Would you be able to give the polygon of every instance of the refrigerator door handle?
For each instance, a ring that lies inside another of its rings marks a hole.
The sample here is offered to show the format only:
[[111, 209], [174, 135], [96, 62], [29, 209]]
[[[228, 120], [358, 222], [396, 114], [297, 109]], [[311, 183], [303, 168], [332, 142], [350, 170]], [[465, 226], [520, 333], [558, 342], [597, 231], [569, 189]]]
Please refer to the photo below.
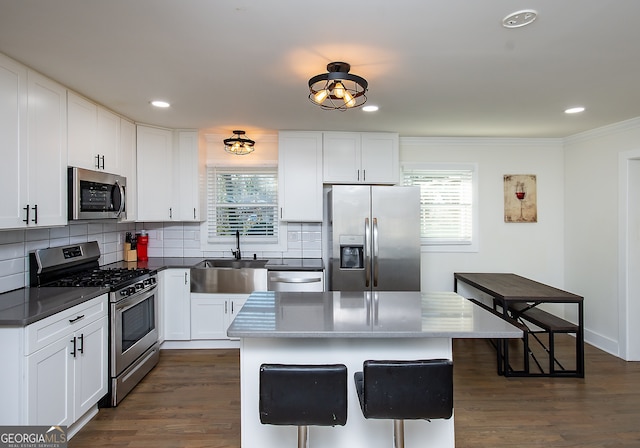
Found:
[[371, 273], [371, 258], [370, 260], [371, 252], [371, 233], [370, 228], [369, 219], [368, 216], [365, 220], [365, 244], [364, 248], [365, 256], [365, 285], [368, 289], [370, 287]]
[[379, 256], [378, 233], [378, 227], [377, 218], [373, 218], [373, 284], [374, 288], [378, 288], [379, 261]]

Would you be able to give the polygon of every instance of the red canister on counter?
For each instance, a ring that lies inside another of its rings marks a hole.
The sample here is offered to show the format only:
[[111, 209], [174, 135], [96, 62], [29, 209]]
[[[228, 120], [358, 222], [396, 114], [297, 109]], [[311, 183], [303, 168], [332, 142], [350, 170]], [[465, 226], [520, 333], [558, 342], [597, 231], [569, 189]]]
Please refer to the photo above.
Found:
[[137, 235], [137, 259], [141, 261], [148, 261], [148, 251], [147, 253], [148, 245], [148, 236], [145, 230], [141, 230]]

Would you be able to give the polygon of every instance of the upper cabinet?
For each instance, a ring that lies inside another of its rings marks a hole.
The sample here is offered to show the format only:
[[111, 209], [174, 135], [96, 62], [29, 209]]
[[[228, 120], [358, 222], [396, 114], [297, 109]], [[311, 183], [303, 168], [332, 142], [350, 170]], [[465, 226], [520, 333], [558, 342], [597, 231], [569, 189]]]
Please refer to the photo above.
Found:
[[121, 165], [120, 174], [126, 178], [126, 221], [136, 221], [137, 217], [137, 170], [136, 147], [136, 127], [134, 123], [120, 117], [120, 127], [119, 150], [118, 159]]
[[398, 134], [390, 133], [324, 132], [323, 137], [323, 182], [329, 184], [354, 184], [358, 183], [369, 184], [396, 184], [399, 180], [399, 141]]
[[201, 202], [200, 187], [201, 171], [204, 165], [199, 159], [197, 131], [177, 131], [138, 125], [137, 130], [137, 186], [138, 192], [137, 221], [200, 221], [203, 215]]
[[313, 222], [321, 222], [323, 218], [322, 175], [322, 132], [279, 132], [278, 149], [278, 164], [280, 219], [284, 221]]
[[87, 169], [104, 171], [116, 174], [120, 174], [120, 120], [119, 116], [70, 91], [68, 91], [68, 162], [70, 166], [75, 166]]
[[67, 223], [66, 172], [67, 161], [66, 138], [66, 88], [0, 54], [0, 140], [0, 153], [2, 160], [0, 171], [0, 187], [5, 192], [0, 203], [0, 229], [65, 225]]
[[173, 155], [172, 151], [173, 139], [171, 130], [138, 125], [137, 130], [137, 188], [138, 192], [137, 217], [139, 221], [168, 221], [172, 219], [173, 213], [173, 187], [172, 183], [173, 177]]

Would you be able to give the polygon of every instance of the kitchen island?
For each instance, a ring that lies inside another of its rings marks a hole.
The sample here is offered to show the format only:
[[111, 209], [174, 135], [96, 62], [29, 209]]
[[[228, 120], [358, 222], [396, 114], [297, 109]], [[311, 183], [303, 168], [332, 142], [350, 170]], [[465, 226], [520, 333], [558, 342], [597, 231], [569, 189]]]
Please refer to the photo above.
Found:
[[[431, 293], [409, 292], [335, 292], [315, 293], [253, 292], [229, 328], [228, 336], [241, 338], [240, 358], [241, 380], [241, 440], [243, 448], [296, 446], [297, 432], [294, 427], [261, 425], [258, 412], [259, 392], [259, 368], [262, 363], [305, 364], [321, 364], [342, 363], [348, 367], [348, 412], [346, 426], [309, 428], [310, 446], [340, 448], [360, 446], [385, 448], [392, 445], [392, 420], [367, 420], [362, 416], [353, 382], [353, 373], [362, 370], [362, 363], [368, 359], [410, 360], [436, 358], [452, 359], [452, 338], [520, 338], [523, 332], [505, 321], [452, 292]], [[410, 421], [405, 422], [405, 437], [407, 446], [424, 446], [455, 447], [454, 417], [448, 420]]]

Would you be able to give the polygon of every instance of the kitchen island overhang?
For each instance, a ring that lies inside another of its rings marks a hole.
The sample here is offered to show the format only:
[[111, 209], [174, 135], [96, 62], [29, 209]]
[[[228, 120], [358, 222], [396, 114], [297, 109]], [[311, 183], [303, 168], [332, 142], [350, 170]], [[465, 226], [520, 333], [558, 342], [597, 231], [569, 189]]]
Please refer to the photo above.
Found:
[[[342, 427], [311, 427], [309, 434], [311, 445], [337, 448], [358, 446], [381, 447], [391, 446], [393, 422], [385, 420], [367, 420], [362, 416], [352, 378], [354, 373], [362, 370], [362, 363], [368, 359], [408, 360], [438, 358], [452, 359], [452, 338], [521, 338], [522, 331], [453, 292], [351, 292], [299, 293], [253, 292], [229, 328], [228, 336], [240, 338], [241, 404], [241, 439], [243, 448], [295, 446], [297, 434], [295, 428], [260, 424], [258, 408], [259, 396], [259, 368], [262, 363], [303, 364], [322, 364], [341, 363], [347, 366], [349, 374], [347, 424]], [[407, 446], [420, 446], [427, 439], [430, 446], [455, 447], [454, 417], [448, 420], [411, 420], [406, 422], [405, 435]]]

